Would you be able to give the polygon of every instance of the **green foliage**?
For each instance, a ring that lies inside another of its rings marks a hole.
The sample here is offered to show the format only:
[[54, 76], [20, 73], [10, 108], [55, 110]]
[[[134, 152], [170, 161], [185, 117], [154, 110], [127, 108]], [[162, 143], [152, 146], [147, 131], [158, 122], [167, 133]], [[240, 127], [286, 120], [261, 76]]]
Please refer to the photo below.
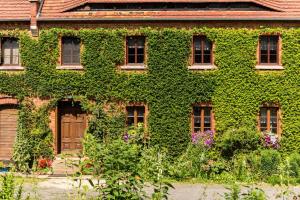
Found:
[[[212, 102], [216, 118], [217, 133], [223, 133], [229, 130], [238, 129], [242, 126], [255, 131], [259, 106], [264, 102], [272, 102], [279, 103], [283, 116], [282, 152], [286, 153], [293, 151], [299, 152], [300, 130], [300, 89], [300, 54], [294, 52], [300, 52], [300, 28], [259, 28], [255, 29], [237, 28], [203, 28], [186, 29], [166, 28], [117, 29], [71, 30], [54, 28], [41, 31], [38, 40], [31, 38], [27, 32], [17, 31], [9, 31], [9, 35], [19, 37], [20, 41], [22, 65], [26, 68], [25, 72], [17, 73], [0, 72], [0, 93], [23, 97], [37, 96], [42, 97], [61, 97], [81, 95], [91, 99], [112, 99], [125, 102], [134, 101], [144, 102], [148, 104], [150, 109], [148, 128], [151, 136], [151, 144], [156, 144], [168, 148], [171, 158], [175, 158], [185, 151], [188, 144], [190, 131], [190, 117], [191, 105], [196, 102]], [[261, 72], [255, 70], [258, 40], [260, 34], [270, 33], [280, 34], [282, 39], [282, 63], [285, 69], [279, 72]], [[117, 66], [124, 64], [125, 40], [126, 35], [146, 35], [147, 51], [147, 70], [143, 73], [124, 73], [117, 70]], [[218, 69], [210, 72], [196, 72], [188, 70], [189, 60], [191, 53], [192, 35], [205, 34], [215, 45], [214, 53], [215, 63]], [[84, 47], [82, 52], [81, 59], [85, 71], [56, 70], [57, 62], [59, 56], [59, 40], [60, 36], [76, 36], [80, 38]], [[100, 128], [97, 132], [101, 138], [103, 122], [99, 124], [95, 118], [94, 124], [98, 124]], [[236, 151], [236, 145], [230, 141], [224, 144], [234, 147], [230, 151]], [[90, 125], [94, 130], [98, 127]]]
[[239, 200], [240, 193], [240, 189], [239, 185], [235, 184], [233, 184], [230, 189], [230, 192], [229, 193], [225, 193], [224, 195], [224, 199], [227, 200]]
[[52, 146], [53, 142], [52, 137], [52, 133], [49, 127], [49, 108], [46, 106], [36, 109], [32, 102], [24, 100], [19, 113], [18, 127], [17, 132], [17, 138], [14, 146], [14, 150], [13, 159], [16, 165], [17, 169], [23, 171], [27, 171], [32, 168], [35, 161], [40, 158], [46, 158], [53, 159], [53, 148]]
[[265, 193], [263, 190], [255, 188], [256, 189], [251, 189], [246, 195], [245, 193], [245, 198], [244, 196], [243, 200], [267, 200]]
[[[89, 119], [89, 124], [88, 128], [86, 132], [88, 133], [92, 133], [95, 137], [104, 141], [117, 138], [123, 135], [125, 131], [125, 116], [122, 110], [116, 105], [112, 103], [106, 102], [107, 103], [99, 102], [98, 103], [94, 105], [90, 108], [92, 116], [90, 120]], [[104, 105], [109, 106], [108, 110], [104, 110]]]
[[144, 183], [137, 170], [137, 164], [139, 161], [139, 155], [140, 149], [139, 145], [126, 143], [120, 139], [113, 140], [107, 143], [102, 142], [94, 136], [87, 134], [84, 141], [84, 152], [86, 156], [88, 156], [91, 161], [93, 169], [93, 175], [98, 178], [102, 178], [106, 180], [105, 185], [99, 184], [95, 184], [91, 179], [90, 182], [94, 188], [98, 190], [99, 194], [98, 199], [139, 199], [146, 195], [143, 191]]
[[1, 180], [0, 195], [0, 199], [7, 200], [21, 200], [22, 198], [23, 189], [22, 185], [20, 185], [18, 186], [15, 181], [15, 177], [10, 173], [9, 173], [5, 175], [1, 175]]
[[220, 149], [223, 156], [228, 158], [232, 157], [235, 153], [247, 152], [255, 150], [259, 148], [260, 146], [260, 141], [259, 134], [254, 130], [256, 129], [249, 129], [245, 127], [240, 127], [242, 128], [235, 129], [231, 129], [227, 130], [224, 134], [219, 137], [219, 141], [217, 144], [219, 149]]
[[267, 177], [272, 175], [278, 173], [279, 165], [281, 161], [281, 156], [279, 152], [275, 150], [262, 150], [261, 153], [261, 170], [263, 174], [263, 175]]
[[206, 165], [208, 160], [208, 155], [207, 157], [208, 152], [203, 146], [190, 144], [191, 145], [188, 145], [187, 149], [175, 162], [170, 170], [171, 175], [175, 178], [180, 179], [195, 177], [201, 177], [204, 173], [204, 165]]
[[287, 158], [289, 163], [289, 167], [288, 170], [290, 171], [290, 175], [294, 177], [298, 177], [299, 179], [300, 175], [300, 154], [298, 153], [294, 153], [292, 154]]

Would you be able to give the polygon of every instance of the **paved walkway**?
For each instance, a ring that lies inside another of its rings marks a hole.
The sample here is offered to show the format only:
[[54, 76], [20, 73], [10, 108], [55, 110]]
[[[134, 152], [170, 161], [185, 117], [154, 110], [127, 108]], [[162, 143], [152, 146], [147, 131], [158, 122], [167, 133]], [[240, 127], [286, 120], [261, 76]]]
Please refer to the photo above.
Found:
[[[66, 200], [70, 199], [75, 200], [80, 200], [85, 198], [79, 198], [80, 192], [77, 188], [77, 184], [69, 178], [52, 178], [50, 179], [45, 179], [37, 183], [26, 183], [24, 186], [25, 191], [31, 193], [31, 197], [37, 197], [37, 199], [48, 200]], [[224, 193], [229, 191], [224, 185], [212, 184], [193, 184], [177, 183], [172, 185], [176, 186], [174, 191], [173, 188], [170, 192], [170, 199], [173, 200], [219, 200], [223, 199]], [[259, 185], [258, 187], [263, 189], [266, 193], [269, 200], [275, 200], [277, 195], [286, 190], [286, 188], [274, 187], [267, 185]], [[97, 195], [96, 194], [89, 185], [87, 181], [83, 183], [84, 188], [88, 189], [87, 193], [89, 197]], [[290, 187], [289, 190], [290, 192], [294, 193], [293, 196], [300, 194], [300, 186], [298, 187]], [[243, 187], [242, 192], [249, 190], [249, 187]], [[146, 188], [147, 193], [151, 193], [151, 188]], [[293, 200], [292, 194], [288, 199]]]

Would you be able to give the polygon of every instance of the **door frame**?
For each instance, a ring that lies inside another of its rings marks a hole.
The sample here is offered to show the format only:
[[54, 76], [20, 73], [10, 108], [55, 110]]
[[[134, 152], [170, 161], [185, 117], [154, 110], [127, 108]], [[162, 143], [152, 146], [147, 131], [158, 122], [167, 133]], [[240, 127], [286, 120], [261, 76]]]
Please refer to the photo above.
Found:
[[55, 131], [54, 138], [55, 136], [54, 144], [55, 142], [54, 151], [56, 155], [58, 155], [62, 153], [62, 147], [61, 149], [62, 144], [62, 140], [61, 125], [61, 106], [63, 106], [63, 104], [74, 103], [78, 103], [82, 111], [85, 112], [86, 116], [86, 127], [88, 127], [88, 116], [87, 112], [83, 110], [81, 105], [80, 102], [81, 101], [75, 101], [71, 99], [63, 99], [65, 100], [58, 101], [58, 103], [55, 109], [55, 121], [56, 119], [55, 127], [56, 125]]

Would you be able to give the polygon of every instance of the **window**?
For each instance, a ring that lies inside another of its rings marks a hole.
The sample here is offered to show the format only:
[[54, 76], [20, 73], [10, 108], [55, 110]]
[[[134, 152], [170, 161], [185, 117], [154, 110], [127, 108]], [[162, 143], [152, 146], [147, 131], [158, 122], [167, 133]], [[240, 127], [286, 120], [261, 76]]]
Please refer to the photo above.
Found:
[[265, 131], [270, 131], [273, 133], [278, 134], [279, 132], [279, 112], [279, 108], [274, 106], [275, 107], [271, 107], [263, 106], [265, 107], [261, 107], [259, 115], [259, 127], [260, 131], [264, 132]]
[[17, 38], [2, 38], [1, 44], [2, 46], [2, 64], [5, 65], [19, 65], [19, 43]]
[[127, 64], [144, 64], [145, 50], [145, 38], [143, 37], [127, 37]]
[[167, 11], [205, 11], [209, 10], [218, 11], [277, 11], [275, 10], [255, 3], [249, 2], [191, 2], [133, 2], [125, 2], [119, 1], [115, 3], [108, 2], [102, 3], [88, 3], [72, 9], [70, 11], [100, 11]]
[[79, 38], [69, 37], [63, 37], [62, 40], [62, 65], [80, 65], [80, 40]]
[[260, 39], [260, 64], [278, 64], [279, 62], [279, 36], [261, 36]]
[[210, 106], [204, 105], [206, 106], [195, 105], [197, 106], [193, 106], [193, 120], [192, 118], [193, 125], [192, 123], [193, 132], [202, 132], [213, 129], [213, 125], [212, 120], [213, 120], [212, 113], [212, 107]]
[[194, 64], [212, 64], [212, 43], [204, 36], [196, 36], [194, 37], [193, 48], [193, 60]]
[[128, 127], [133, 126], [137, 127], [138, 123], [145, 123], [145, 106], [127, 106], [126, 109], [127, 114], [127, 118], [126, 123]]

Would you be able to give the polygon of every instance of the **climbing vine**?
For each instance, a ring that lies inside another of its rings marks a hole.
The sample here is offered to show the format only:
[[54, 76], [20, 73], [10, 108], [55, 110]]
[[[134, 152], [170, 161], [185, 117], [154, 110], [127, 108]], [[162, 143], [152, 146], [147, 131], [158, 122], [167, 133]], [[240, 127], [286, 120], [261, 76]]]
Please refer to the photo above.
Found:
[[[215, 113], [217, 133], [220, 135], [228, 129], [243, 127], [251, 129], [256, 129], [259, 106], [265, 102], [274, 102], [279, 104], [282, 112], [283, 135], [282, 152], [299, 150], [300, 131], [300, 29], [266, 28], [250, 29], [204, 28], [184, 29], [166, 28], [162, 29], [148, 28], [142, 28], [137, 30], [117, 29], [72, 30], [60, 29], [42, 30], [38, 40], [31, 38], [28, 34], [18, 31], [9, 33], [20, 38], [22, 63], [26, 70], [19, 73], [12, 73], [1, 72], [0, 92], [6, 94], [25, 97], [36, 96], [54, 98], [62, 98], [68, 96], [82, 95], [89, 99], [111, 99], [124, 102], [146, 102], [150, 111], [148, 122], [149, 130], [151, 137], [151, 144], [158, 144], [168, 148], [171, 155], [178, 155], [185, 149], [190, 138], [190, 118], [193, 102], [211, 102]], [[259, 35], [266, 34], [280, 34], [282, 41], [282, 62], [285, 69], [280, 72], [255, 70], [257, 46]], [[142, 35], [146, 36], [147, 52], [147, 69], [144, 73], [124, 72], [119, 70], [118, 66], [124, 64], [125, 39], [126, 35]], [[199, 34], [206, 35], [215, 45], [214, 51], [215, 63], [218, 69], [211, 71], [189, 71], [188, 66], [191, 53], [192, 37]], [[84, 68], [84, 71], [56, 70], [59, 58], [59, 42], [61, 37], [69, 35], [81, 38], [83, 48], [82, 49], [81, 61]]]

